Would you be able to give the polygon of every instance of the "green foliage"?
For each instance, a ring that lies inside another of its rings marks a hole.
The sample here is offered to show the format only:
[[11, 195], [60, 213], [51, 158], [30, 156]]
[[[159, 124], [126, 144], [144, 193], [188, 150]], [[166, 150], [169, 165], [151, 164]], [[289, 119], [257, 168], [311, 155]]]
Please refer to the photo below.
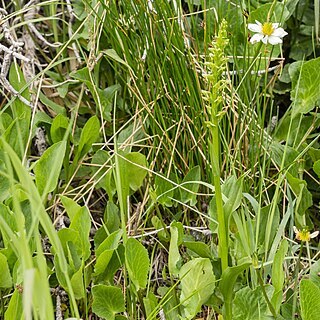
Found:
[[233, 313], [231, 308], [234, 293], [233, 292], [233, 288], [239, 275], [251, 265], [251, 262], [246, 262], [242, 264], [237, 266], [229, 267], [222, 272], [221, 280], [219, 284], [219, 288], [223, 296], [225, 304], [225, 315], [227, 319], [232, 317]]
[[84, 157], [91, 148], [93, 143], [96, 142], [96, 141], [99, 136], [100, 127], [100, 123], [98, 117], [96, 116], [92, 116], [86, 123], [81, 132], [81, 134], [78, 147], [75, 156], [75, 163], [77, 163], [80, 159]]
[[184, 307], [183, 312], [183, 319], [193, 319], [198, 312], [200, 311], [201, 307], [208, 299], [212, 294], [214, 290], [215, 284], [215, 278], [210, 260], [206, 258], [197, 258], [188, 262], [182, 266], [179, 272], [179, 276], [181, 283], [181, 287], [180, 304]]
[[170, 274], [174, 275], [178, 275], [181, 266], [182, 260], [182, 259], [179, 252], [179, 246], [181, 245], [182, 241], [183, 232], [183, 228], [182, 224], [177, 222], [173, 222], [170, 226], [170, 230], [171, 236], [169, 250], [169, 257], [168, 266]]
[[66, 141], [62, 141], [54, 144], [49, 148], [45, 151], [39, 160], [36, 164], [34, 169], [36, 180], [36, 184], [40, 194], [47, 193], [54, 191], [57, 186], [60, 173], [62, 166], [66, 148]]
[[199, 184], [194, 183], [197, 181], [200, 181], [200, 167], [198, 166], [191, 169], [184, 178], [181, 184], [185, 189], [181, 189], [181, 201], [184, 203], [189, 203], [190, 201], [190, 205], [195, 205], [197, 202], [197, 198], [196, 194], [199, 188]]
[[66, 117], [62, 114], [58, 114], [53, 120], [50, 129], [50, 135], [53, 142], [54, 143], [56, 143], [63, 140], [64, 136], [65, 135], [68, 128], [69, 122], [68, 118]]
[[313, 169], [318, 176], [320, 180], [320, 160], [317, 160], [313, 165]]
[[82, 299], [84, 298], [86, 294], [85, 290], [84, 281], [83, 276], [84, 278], [82, 266], [78, 271], [75, 272], [71, 278], [71, 285], [76, 299]]
[[318, 315], [320, 311], [320, 303], [319, 298], [320, 292], [320, 288], [316, 285], [310, 280], [306, 279], [303, 279], [300, 284], [301, 311], [302, 319], [304, 320], [308, 320], [315, 319]]
[[12, 284], [12, 279], [11, 277], [7, 259], [7, 257], [1, 253], [0, 254], [0, 268], [1, 272], [0, 277], [0, 288], [11, 288]]
[[[0, 319], [116, 319], [198, 319], [292, 319], [296, 313], [302, 319], [315, 319], [319, 313], [319, 250], [316, 237], [301, 243], [292, 226], [316, 236], [319, 226], [318, 212], [320, 176], [319, 112], [319, 1], [276, 1], [254, 0], [238, 2], [207, 0], [173, 1], [54, 1], [37, 1], [38, 10], [34, 10], [23, 1], [6, 1], [0, 28], [3, 35], [1, 40], [0, 175]], [[277, 45], [249, 42], [254, 33], [248, 30], [248, 24], [256, 21], [278, 23], [289, 34]]]
[[92, 287], [93, 299], [93, 303], [92, 308], [94, 313], [100, 317], [104, 319], [112, 320], [116, 319], [115, 316], [116, 314], [124, 311], [125, 307], [123, 295], [121, 289], [117, 287], [101, 285]]
[[[245, 287], [237, 292], [234, 299], [233, 304], [233, 319], [238, 320], [242, 319], [252, 320], [256, 319], [263, 320], [269, 320], [273, 319], [273, 318], [268, 310], [267, 304], [262, 293], [262, 289], [259, 287], [254, 290], [250, 289], [249, 287]], [[272, 286], [265, 286], [265, 289], [269, 297], [272, 295], [273, 290]]]
[[7, 320], [11, 320], [22, 319], [23, 312], [22, 297], [22, 296], [18, 289], [15, 289], [10, 300], [10, 302], [6, 311], [4, 315], [4, 319]]
[[147, 284], [147, 277], [149, 272], [150, 262], [147, 250], [144, 247], [139, 241], [133, 238], [129, 238], [125, 245], [125, 259], [126, 267], [128, 271], [129, 278], [134, 285], [137, 292], [141, 288], [145, 288]]
[[118, 230], [109, 235], [98, 247], [96, 251], [96, 255], [97, 259], [95, 266], [95, 274], [98, 275], [104, 272], [108, 265], [112, 257], [114, 252], [117, 248], [122, 235], [122, 230]]
[[320, 96], [320, 85], [319, 87], [320, 80], [320, 76], [317, 70], [320, 65], [320, 57], [303, 63], [300, 68], [299, 72], [296, 72], [292, 82], [291, 100], [293, 101], [293, 117], [300, 113], [307, 113], [311, 111], [319, 102]]
[[282, 292], [285, 279], [283, 267], [284, 261], [284, 259], [287, 253], [288, 249], [288, 243], [284, 238], [280, 244], [278, 250], [275, 255], [274, 260], [272, 271], [272, 283], [274, 288], [274, 292], [271, 299], [273, 306], [277, 312], [279, 311], [282, 300], [283, 290]]

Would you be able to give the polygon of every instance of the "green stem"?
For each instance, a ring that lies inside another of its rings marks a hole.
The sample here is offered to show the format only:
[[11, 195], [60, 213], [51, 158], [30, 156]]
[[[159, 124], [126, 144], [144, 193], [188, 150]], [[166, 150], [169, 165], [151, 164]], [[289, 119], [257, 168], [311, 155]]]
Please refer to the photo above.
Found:
[[297, 302], [297, 289], [299, 274], [299, 267], [302, 254], [303, 244], [303, 243], [301, 240], [300, 250], [297, 263], [295, 269], [295, 273], [294, 271], [295, 276], [294, 289], [293, 287], [294, 293], [292, 309], [292, 319], [296, 319], [295, 314]]
[[266, 292], [264, 283], [261, 275], [259, 270], [257, 270], [258, 280], [260, 286], [262, 290], [263, 295], [266, 301], [270, 311], [275, 319], [277, 318], [277, 313], [274, 308], [268, 297], [268, 296]]
[[116, 117], [115, 119], [116, 112], [116, 108], [117, 94], [115, 95], [113, 111], [114, 110], [113, 122], [114, 138], [115, 161], [114, 174], [115, 172], [115, 181], [118, 198], [120, 209], [121, 227], [123, 231], [123, 240], [124, 246], [126, 243], [128, 238], [126, 226], [127, 220], [127, 200], [128, 192], [126, 192], [126, 188], [124, 187], [121, 169], [120, 161], [121, 161], [119, 153], [119, 151], [116, 134]]
[[213, 112], [212, 117], [212, 152], [211, 156], [212, 162], [212, 167], [213, 179], [215, 190], [215, 195], [217, 211], [218, 229], [218, 233], [219, 245], [218, 243], [219, 251], [219, 256], [221, 260], [222, 273], [228, 266], [228, 235], [225, 218], [223, 204], [222, 194], [220, 182], [220, 143], [219, 130], [217, 117]]

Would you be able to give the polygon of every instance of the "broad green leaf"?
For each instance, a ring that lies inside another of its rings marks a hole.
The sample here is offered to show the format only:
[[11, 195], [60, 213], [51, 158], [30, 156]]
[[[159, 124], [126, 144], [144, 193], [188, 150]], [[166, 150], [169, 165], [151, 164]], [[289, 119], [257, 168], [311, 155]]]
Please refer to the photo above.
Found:
[[61, 116], [66, 116], [66, 108], [62, 106], [61, 106], [48, 98], [47, 96], [40, 91], [39, 98], [42, 103], [47, 107], [53, 111], [58, 115], [56, 116], [63, 115]]
[[119, 229], [120, 225], [120, 217], [119, 208], [112, 202], [110, 201], [109, 200], [105, 209], [104, 216], [104, 221], [109, 232], [111, 233]]
[[159, 306], [157, 297], [151, 292], [149, 292], [147, 296], [148, 297], [143, 298], [144, 307], [145, 307], [147, 319], [150, 315], [154, 315], [158, 313], [157, 311], [155, 314], [155, 310], [158, 311]]
[[179, 222], [172, 222], [170, 226], [170, 230], [171, 236], [169, 249], [168, 266], [170, 274], [174, 275], [178, 275], [182, 263], [182, 259], [179, 252], [179, 246], [181, 245], [182, 241], [183, 231], [183, 227], [181, 223]]
[[78, 149], [76, 155], [76, 159], [78, 160], [85, 156], [91, 148], [93, 144], [93, 143], [97, 142], [99, 135], [100, 128], [100, 124], [99, 120], [97, 116], [92, 116], [86, 123], [82, 130], [79, 143]]
[[308, 279], [304, 279], [300, 281], [300, 286], [301, 312], [302, 320], [312, 320], [317, 319], [319, 318], [320, 310], [320, 288], [310, 280]]
[[313, 203], [312, 196], [311, 192], [307, 189], [307, 182], [304, 180], [299, 179], [294, 177], [289, 173], [287, 173], [287, 178], [289, 182], [290, 186], [297, 198], [297, 203], [298, 213], [301, 215], [305, 214], [305, 212]]
[[175, 320], [180, 319], [181, 315], [179, 313], [179, 309], [176, 307], [180, 304], [179, 303], [175, 288], [173, 287], [159, 287], [158, 289], [158, 293], [160, 294], [164, 301], [163, 310], [165, 314], [165, 319], [168, 320]]
[[[67, 255], [69, 264], [71, 268], [72, 273], [76, 272], [77, 269], [78, 271], [82, 264], [83, 249], [82, 246], [81, 239], [82, 238], [78, 237], [79, 239], [76, 244], [73, 242], [68, 242], [67, 245]], [[69, 229], [70, 230], [74, 231], [75, 230]], [[80, 246], [80, 251], [79, 248], [79, 244]]]
[[11, 288], [12, 286], [12, 280], [8, 264], [7, 257], [1, 253], [0, 254], [0, 271], [1, 269], [0, 276], [0, 288]]
[[78, 299], [82, 299], [84, 298], [86, 294], [84, 286], [84, 281], [83, 269], [82, 267], [77, 271], [75, 272], [71, 278], [71, 283], [75, 298]]
[[[159, 240], [166, 242], [169, 242], [170, 239], [169, 234], [166, 228], [165, 227], [165, 223], [156, 216], [153, 216], [151, 220], [151, 222], [155, 229], [159, 230], [158, 232], [157, 234], [159, 238]], [[164, 229], [162, 230], [159, 229]]]
[[[68, 264], [67, 267], [67, 271], [66, 273], [64, 269], [63, 272], [60, 266], [61, 265], [60, 260], [58, 254], [55, 254], [54, 258], [54, 262], [55, 274], [58, 281], [61, 286], [66, 290], [68, 289], [67, 280], [66, 282], [66, 277], [67, 275], [70, 279], [71, 277], [72, 271]], [[71, 283], [71, 278], [70, 281]], [[66, 257], [65, 258], [66, 260]], [[72, 289], [72, 286], [71, 287]]]
[[68, 228], [63, 228], [58, 231], [58, 235], [62, 245], [65, 255], [68, 255], [68, 250], [70, 250], [69, 245], [71, 243], [73, 243], [76, 249], [77, 254], [80, 256], [82, 255], [82, 244], [80, 240], [80, 236], [78, 231]]
[[[274, 319], [271, 314], [269, 310], [261, 289], [261, 287], [257, 287], [254, 291], [249, 286], [239, 290], [235, 295], [233, 303], [233, 313], [232, 320], [270, 320]], [[269, 299], [273, 292], [273, 287], [269, 285], [264, 287], [268, 295]]]
[[133, 72], [132, 68], [121, 58], [119, 56], [115, 50], [113, 49], [108, 49], [101, 52], [107, 57], [110, 58], [115, 61], [119, 63], [124, 65]]
[[[304, 116], [301, 120], [300, 117], [295, 117], [293, 120], [289, 114], [288, 116], [281, 120], [276, 132], [276, 137], [278, 141], [287, 141], [290, 146], [293, 146], [301, 143], [303, 138], [307, 137], [306, 133], [310, 128], [314, 121], [313, 116]], [[289, 131], [290, 125], [291, 127]], [[288, 137], [288, 133], [290, 133], [289, 135]]]
[[120, 168], [126, 173], [126, 182], [130, 187], [133, 191], [135, 191], [139, 189], [142, 185], [143, 181], [146, 176], [147, 172], [144, 168], [146, 168], [147, 167], [146, 158], [143, 154], [136, 152], [132, 152], [125, 155], [125, 157], [128, 161], [123, 160], [122, 164], [123, 164], [124, 168]]
[[95, 266], [95, 274], [98, 275], [105, 271], [113, 255], [113, 253], [117, 248], [123, 232], [121, 228], [120, 230], [116, 231], [110, 235], [109, 234], [108, 238], [103, 241], [98, 248], [97, 247], [96, 254], [97, 258]]
[[113, 186], [114, 191], [108, 190], [111, 188], [108, 185], [112, 175], [113, 175], [112, 168], [112, 163], [108, 152], [104, 150], [98, 150], [93, 156], [91, 161], [92, 167], [91, 169], [94, 176], [94, 181], [95, 179], [97, 188], [103, 188], [112, 197], [116, 189], [114, 184]]
[[81, 206], [79, 205], [73, 200], [67, 197], [61, 195], [60, 198], [64, 207], [66, 210], [69, 217], [71, 221], [71, 223], [74, 217], [77, 213], [77, 212], [81, 210]]
[[107, 281], [111, 284], [113, 284], [114, 278], [115, 273], [119, 270], [119, 268], [124, 266], [125, 264], [125, 247], [121, 244], [119, 244], [118, 248], [117, 248], [112, 257], [105, 271], [101, 276], [103, 277], [103, 281]]
[[279, 311], [282, 300], [283, 291], [282, 293], [285, 278], [284, 273], [283, 267], [284, 259], [287, 253], [288, 249], [288, 242], [284, 238], [280, 244], [279, 248], [274, 257], [272, 268], [272, 284], [274, 288], [274, 292], [272, 298], [271, 297], [271, 302], [273, 306], [277, 313]]
[[316, 174], [318, 175], [318, 176], [320, 180], [320, 160], [317, 160], [313, 165], [313, 169]]
[[183, 319], [193, 319], [200, 310], [202, 306], [214, 292], [215, 284], [215, 278], [210, 260], [205, 258], [197, 258], [190, 261], [183, 265], [179, 273], [179, 277], [181, 281], [181, 289], [180, 304], [184, 307], [183, 311], [184, 315]]
[[60, 142], [56, 143], [50, 147], [43, 153], [41, 157], [36, 164], [34, 169], [37, 187], [40, 194], [52, 192], [56, 188], [61, 170], [66, 148], [66, 144], [65, 140]]
[[[257, 20], [262, 23], [266, 22], [267, 21], [270, 10], [273, 5], [272, 3], [267, 3], [269, 4], [265, 4], [261, 5], [256, 9], [250, 12], [249, 21], [253, 23]], [[286, 7], [282, 3], [278, 2], [276, 2], [276, 4], [273, 8], [272, 14], [270, 18], [272, 22], [282, 23], [288, 18], [290, 14]]]
[[320, 74], [318, 71], [320, 67], [320, 58], [317, 58], [303, 63], [301, 67], [300, 71], [293, 79], [292, 84], [291, 99], [293, 102], [293, 107], [292, 111], [294, 117], [295, 116], [300, 113], [305, 113], [309, 112], [319, 103], [320, 97]]
[[[32, 215], [35, 222], [39, 221], [45, 234], [47, 235], [54, 251], [57, 257], [59, 257], [55, 266], [57, 269], [57, 264], [60, 271], [60, 279], [67, 284], [67, 288], [69, 291], [71, 298], [73, 295], [68, 272], [68, 267], [65, 255], [63, 253], [63, 249], [54, 226], [53, 226], [51, 217], [48, 214], [43, 205], [41, 197], [36, 187], [30, 174], [23, 165], [21, 161], [12, 148], [0, 136], [1, 146], [5, 151], [12, 164], [16, 174], [16, 178], [27, 194], [32, 211]], [[70, 299], [70, 304], [75, 312], [76, 314], [78, 308], [74, 299]], [[30, 232], [33, 232], [31, 228]], [[20, 245], [16, 246], [20, 248]]]
[[[5, 222], [12, 231], [15, 232], [19, 229], [17, 229], [17, 224], [16, 219], [14, 214], [9, 208], [9, 207], [1, 203], [0, 204], [0, 215], [4, 220]], [[4, 232], [2, 235], [2, 239], [9, 242], [8, 243], [12, 242], [11, 241], [9, 237], [9, 240]]]
[[[45, 256], [38, 254], [38, 257], [36, 257], [37, 265], [37, 269], [29, 269], [24, 272], [24, 277], [23, 288], [24, 298], [26, 295], [30, 299], [34, 309], [39, 316], [34, 318], [43, 319], [54, 320], [54, 314], [52, 302], [52, 298], [48, 281], [47, 266]], [[38, 243], [41, 246], [40, 238]], [[25, 299], [24, 300], [25, 303], [28, 304]], [[27, 310], [24, 308], [24, 312]]]
[[302, 65], [303, 65], [304, 61], [296, 61], [292, 63], [288, 66], [288, 72], [291, 80], [290, 83], [294, 78], [298, 78], [299, 77], [299, 73]]
[[227, 198], [224, 205], [224, 211], [227, 217], [228, 217], [240, 206], [242, 198], [242, 178], [238, 179], [237, 180], [235, 176], [230, 176], [223, 185], [222, 188], [223, 195]]
[[233, 296], [234, 294], [234, 286], [236, 282], [238, 276], [251, 265], [251, 262], [246, 262], [242, 264], [237, 266], [229, 267], [222, 273], [221, 280], [219, 284], [219, 287], [224, 299], [225, 304], [228, 305], [227, 308], [229, 310], [231, 309]]
[[95, 95], [95, 92], [93, 84], [92, 84], [90, 76], [88, 67], [84, 67], [84, 68], [77, 70], [71, 73], [70, 76], [71, 77], [80, 81], [84, 83], [88, 88], [93, 95]]
[[117, 91], [121, 88], [119, 84], [112, 85], [106, 88], [102, 89], [99, 87], [97, 78], [95, 74], [90, 72], [87, 66], [85, 68], [72, 72], [70, 76], [82, 82], [87, 86], [91, 93], [94, 99], [97, 106], [101, 105], [102, 109], [101, 111], [103, 118], [110, 122], [111, 120], [111, 114], [113, 99]]
[[[21, 101], [17, 98], [11, 103], [11, 112], [14, 120], [6, 130], [3, 136], [5, 139], [18, 155], [21, 160], [26, 150], [29, 137], [30, 129], [31, 114], [31, 110], [30, 106], [26, 105]], [[19, 93], [23, 87], [27, 88], [20, 94], [30, 102], [30, 95], [21, 69], [17, 64], [12, 63], [10, 69], [9, 76], [9, 80], [12, 85]]]
[[200, 172], [200, 168], [201, 167], [197, 166], [190, 170], [184, 178], [181, 184], [184, 188], [189, 190], [189, 191], [182, 189], [181, 190], [181, 201], [184, 203], [190, 203], [193, 207], [197, 202], [197, 197], [196, 193], [197, 193], [199, 188], [199, 184], [197, 182], [201, 180]]
[[289, 12], [290, 16], [297, 10], [297, 5], [299, 1], [300, 0], [287, 0], [285, 3], [286, 7]]
[[173, 184], [157, 175], [155, 178], [155, 188], [157, 199], [157, 201], [161, 204], [165, 206], [170, 207], [172, 206], [172, 198], [174, 194], [173, 185]]
[[[15, 89], [20, 93], [21, 96], [30, 101], [30, 93], [28, 89], [27, 83], [24, 77], [23, 72], [21, 69], [21, 67], [16, 64], [12, 63], [9, 72], [9, 79], [10, 83], [13, 87]], [[24, 88], [25, 88], [23, 92], [19, 92]], [[18, 98], [17, 101], [18, 102], [22, 103]]]
[[61, 114], [58, 114], [54, 119], [51, 126], [50, 131], [50, 135], [53, 142], [56, 143], [63, 140], [64, 136], [69, 125], [69, 121], [68, 118]]
[[198, 241], [184, 241], [183, 243], [188, 249], [192, 251], [198, 255], [203, 258], [208, 258], [212, 259], [213, 257], [213, 256], [209, 247], [209, 246], [202, 242]]
[[[123, 150], [130, 152], [132, 148], [132, 144], [135, 142], [139, 142], [147, 137], [143, 130], [136, 130], [136, 125], [134, 122], [130, 122], [124, 129], [122, 129], [117, 138], [117, 141], [119, 145], [123, 144]], [[128, 141], [130, 141], [129, 145]]]
[[[310, 42], [311, 35], [302, 35], [298, 34], [295, 40], [290, 47], [290, 51], [289, 56], [290, 60], [295, 60], [299, 61], [299, 60], [303, 61], [313, 53], [313, 45], [311, 41]], [[303, 29], [308, 32], [308, 27], [313, 28], [310, 26], [302, 26], [301, 30], [302, 29]]]
[[97, 88], [97, 91], [99, 95], [101, 104], [103, 108], [102, 111], [103, 118], [107, 121], [111, 122], [111, 112], [113, 107], [113, 103], [114, 97], [116, 93], [121, 87], [119, 84], [115, 84], [104, 89]]
[[101, 253], [99, 257], [98, 257], [94, 267], [94, 272], [95, 276], [97, 276], [103, 273], [106, 269], [112, 257], [115, 250], [113, 249], [107, 249]]
[[314, 263], [313, 263], [310, 269], [310, 280], [320, 288], [320, 260], [318, 260]]
[[150, 263], [149, 257], [148, 256], [148, 252], [141, 243], [137, 240], [133, 238], [129, 238], [125, 245], [125, 261], [129, 276], [130, 279], [135, 286], [137, 292], [141, 288], [145, 288], [147, 284], [147, 279]]
[[286, 239], [283, 239], [281, 243], [280, 244], [279, 248], [275, 255], [272, 267], [272, 282], [273, 286], [275, 289], [275, 291], [282, 290], [284, 282], [283, 262], [288, 250], [288, 243]]
[[99, 246], [96, 250], [95, 252], [97, 257], [98, 257], [106, 250], [115, 250], [118, 246], [123, 233], [122, 229], [119, 229], [108, 236]]
[[15, 289], [12, 295], [7, 309], [4, 315], [4, 320], [18, 320], [22, 319], [23, 311], [22, 295], [19, 291], [18, 289]]
[[70, 225], [70, 229], [74, 229], [78, 232], [82, 247], [82, 256], [84, 260], [87, 260], [90, 256], [91, 253], [90, 246], [91, 248], [89, 235], [90, 233], [91, 223], [91, 219], [87, 208], [86, 207], [82, 207], [75, 215], [72, 220]]
[[312, 158], [310, 159], [314, 162], [318, 162], [316, 161], [320, 160], [320, 149], [311, 147], [308, 150], [308, 155]]
[[281, 144], [278, 142], [274, 141], [271, 145], [271, 157], [274, 162], [280, 167], [282, 164], [282, 160], [284, 157], [284, 165], [285, 169], [290, 167], [289, 172], [289, 173], [295, 177], [298, 176], [298, 165], [294, 162], [299, 158], [299, 154], [297, 150], [287, 145], [285, 146]]
[[104, 319], [110, 320], [114, 320], [116, 314], [125, 311], [125, 307], [123, 294], [120, 288], [112, 286], [100, 285], [92, 287], [93, 301], [92, 307], [92, 311], [98, 316]]
[[[259, 225], [255, 225], [256, 230], [259, 226], [259, 231], [258, 240], [261, 247], [260, 251], [264, 250], [264, 246], [266, 239], [266, 234], [265, 230], [267, 230], [268, 229], [269, 217], [271, 214], [271, 210], [273, 210], [272, 205], [268, 205], [266, 206], [261, 208]], [[269, 242], [269, 248], [275, 236], [279, 225], [280, 219], [280, 212], [278, 206], [276, 206], [272, 222], [272, 225], [270, 229]]]
[[94, 176], [94, 178], [97, 183], [97, 187], [103, 188], [108, 194], [110, 200], [112, 199], [116, 191], [115, 181], [114, 180], [112, 167], [114, 163], [111, 161], [109, 153], [103, 150], [98, 150], [93, 156], [91, 161], [92, 165], [93, 165], [91, 169]]

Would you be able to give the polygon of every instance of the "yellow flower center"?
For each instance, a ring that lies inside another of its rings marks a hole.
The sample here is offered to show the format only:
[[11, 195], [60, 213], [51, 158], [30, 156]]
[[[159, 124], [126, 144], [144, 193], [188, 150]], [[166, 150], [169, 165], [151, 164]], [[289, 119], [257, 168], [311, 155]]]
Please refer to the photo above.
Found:
[[306, 229], [302, 229], [304, 230], [299, 231], [297, 235], [297, 239], [302, 241], [306, 241], [306, 242], [310, 241], [310, 232]]
[[262, 32], [263, 34], [268, 36], [273, 35], [271, 34], [275, 31], [274, 30], [272, 23], [268, 22], [267, 22], [263, 24], [262, 27]]

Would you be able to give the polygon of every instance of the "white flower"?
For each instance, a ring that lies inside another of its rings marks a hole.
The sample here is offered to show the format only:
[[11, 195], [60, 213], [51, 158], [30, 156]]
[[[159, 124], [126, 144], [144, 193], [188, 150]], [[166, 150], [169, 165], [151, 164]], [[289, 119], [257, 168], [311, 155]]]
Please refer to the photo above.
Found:
[[253, 44], [261, 41], [265, 44], [269, 43], [272, 45], [274, 45], [282, 43], [282, 38], [288, 34], [289, 33], [285, 32], [283, 28], [279, 27], [279, 23], [276, 23], [266, 22], [262, 24], [258, 21], [256, 19], [255, 24], [248, 23], [248, 29], [251, 31], [256, 33], [251, 37], [250, 42]]
[[296, 235], [296, 239], [300, 241], [302, 241], [309, 242], [311, 238], [314, 238], [318, 236], [319, 235], [319, 231], [316, 231], [310, 234], [310, 233], [307, 227], [306, 227], [301, 230], [299, 230], [294, 226], [293, 225], [293, 229]]

